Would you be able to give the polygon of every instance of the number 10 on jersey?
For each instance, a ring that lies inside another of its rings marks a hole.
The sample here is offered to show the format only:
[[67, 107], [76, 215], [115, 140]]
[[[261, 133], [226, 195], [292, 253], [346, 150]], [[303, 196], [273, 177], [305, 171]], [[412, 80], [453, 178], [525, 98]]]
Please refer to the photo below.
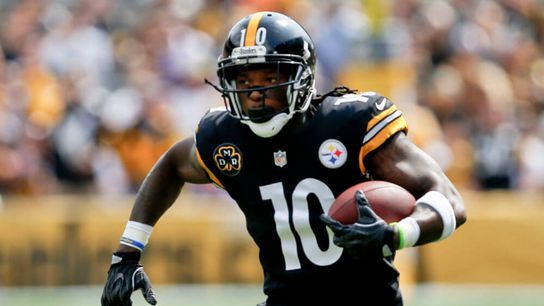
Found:
[[[334, 200], [334, 195], [328, 186], [324, 183], [316, 179], [308, 178], [298, 183], [293, 192], [292, 196], [292, 212], [289, 208], [283, 186], [281, 182], [271, 184], [260, 187], [261, 196], [263, 200], [271, 200], [274, 210], [274, 219], [277, 233], [280, 239], [282, 252], [285, 262], [285, 266], [286, 270], [293, 270], [301, 268], [300, 256], [305, 256], [311, 262], [320, 266], [326, 266], [335, 263], [340, 257], [343, 250], [332, 243], [332, 233], [327, 229], [329, 242], [327, 250], [321, 250], [318, 244], [317, 239], [310, 225], [310, 218], [308, 197], [311, 193], [316, 196], [324, 212], [327, 212]], [[294, 232], [298, 234], [304, 254], [298, 254]], [[292, 220], [293, 227], [291, 227], [290, 220]]]

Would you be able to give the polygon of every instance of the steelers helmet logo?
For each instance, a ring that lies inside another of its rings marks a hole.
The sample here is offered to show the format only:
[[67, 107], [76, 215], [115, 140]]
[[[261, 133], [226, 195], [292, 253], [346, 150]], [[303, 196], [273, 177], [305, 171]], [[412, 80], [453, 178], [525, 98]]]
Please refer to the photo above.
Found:
[[241, 168], [242, 164], [242, 157], [241, 152], [235, 145], [231, 144], [222, 144], [215, 149], [213, 157], [216, 164], [220, 171], [229, 176], [234, 176], [238, 174]]
[[335, 169], [340, 167], [344, 165], [347, 160], [347, 150], [343, 143], [335, 139], [328, 139], [322, 143], [319, 149], [319, 159], [324, 166], [328, 168]]

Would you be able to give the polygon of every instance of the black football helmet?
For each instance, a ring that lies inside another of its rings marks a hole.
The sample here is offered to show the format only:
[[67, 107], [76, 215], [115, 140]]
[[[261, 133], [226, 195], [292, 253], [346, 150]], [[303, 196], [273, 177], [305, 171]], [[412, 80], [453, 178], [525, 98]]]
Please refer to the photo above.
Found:
[[[241, 120], [242, 123], [247, 124], [256, 135], [263, 137], [270, 137], [276, 135], [293, 116], [296, 112], [305, 112], [308, 108], [315, 91], [315, 67], [316, 59], [314, 45], [311, 39], [302, 26], [288, 16], [274, 12], [258, 12], [245, 17], [233, 26], [224, 45], [223, 53], [218, 60], [218, 75], [220, 83], [220, 90], [225, 98], [226, 106], [231, 115]], [[243, 110], [239, 95], [259, 91], [263, 92], [284, 87], [287, 103], [287, 107], [278, 112], [265, 108], [263, 102], [263, 110], [248, 114]], [[240, 71], [250, 69], [259, 69], [262, 68], [272, 68], [288, 76], [287, 81], [271, 86], [246, 89], [237, 88], [236, 77]]]

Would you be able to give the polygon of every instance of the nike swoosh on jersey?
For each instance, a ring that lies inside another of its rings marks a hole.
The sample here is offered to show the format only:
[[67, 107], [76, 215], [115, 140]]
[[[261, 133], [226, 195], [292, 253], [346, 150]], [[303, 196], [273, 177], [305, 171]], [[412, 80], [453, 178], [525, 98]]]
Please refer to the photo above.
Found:
[[378, 101], [375, 105], [378, 110], [382, 111], [384, 108], [386, 104], [386, 98], [382, 98], [382, 99], [378, 104]]

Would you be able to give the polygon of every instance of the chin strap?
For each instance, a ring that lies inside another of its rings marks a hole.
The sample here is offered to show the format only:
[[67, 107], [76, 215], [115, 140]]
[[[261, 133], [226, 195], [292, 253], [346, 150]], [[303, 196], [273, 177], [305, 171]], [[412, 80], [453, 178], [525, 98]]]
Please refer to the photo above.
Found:
[[226, 96], [223, 90], [218, 86], [209, 81], [209, 80], [205, 78], [204, 80], [205, 84], [209, 85], [213, 88], [220, 93], [221, 93], [222, 97], [226, 97]]
[[293, 116], [294, 112], [289, 114], [285, 113], [280, 113], [276, 115], [266, 122], [260, 123], [253, 122], [249, 120], [242, 120], [241, 123], [248, 125], [252, 132], [258, 136], [264, 138], [268, 138], [274, 136], [280, 132], [281, 130], [287, 123], [291, 118]]

